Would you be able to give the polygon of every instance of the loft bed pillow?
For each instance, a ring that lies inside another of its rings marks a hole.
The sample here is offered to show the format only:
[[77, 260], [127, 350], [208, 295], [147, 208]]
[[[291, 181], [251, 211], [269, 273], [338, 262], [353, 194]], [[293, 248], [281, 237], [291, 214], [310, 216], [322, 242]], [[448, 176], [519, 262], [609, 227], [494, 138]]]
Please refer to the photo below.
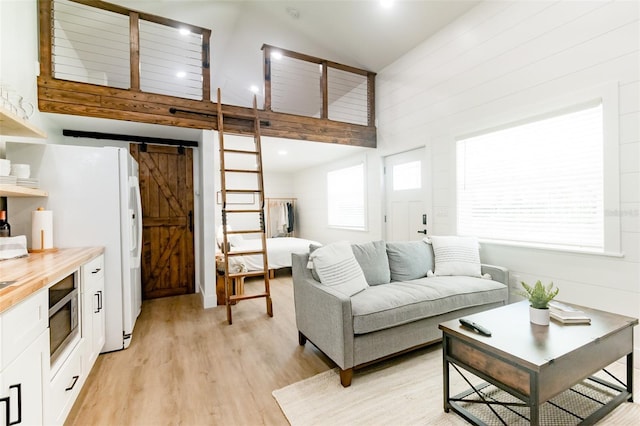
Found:
[[427, 239], [432, 244], [435, 260], [435, 268], [432, 275], [439, 276], [461, 276], [482, 277], [479, 250], [479, 243], [476, 237], [442, 236], [432, 236]]
[[[239, 234], [228, 234], [227, 239], [228, 243], [232, 246], [240, 246], [245, 239]], [[216, 240], [219, 248], [222, 248], [224, 239], [222, 225], [218, 227], [218, 230]], [[232, 231], [231, 226], [227, 225], [227, 231]]]
[[317, 248], [310, 254], [309, 258], [322, 284], [331, 287], [335, 290], [348, 296], [352, 296], [367, 288], [369, 286], [348, 242], [337, 242]]

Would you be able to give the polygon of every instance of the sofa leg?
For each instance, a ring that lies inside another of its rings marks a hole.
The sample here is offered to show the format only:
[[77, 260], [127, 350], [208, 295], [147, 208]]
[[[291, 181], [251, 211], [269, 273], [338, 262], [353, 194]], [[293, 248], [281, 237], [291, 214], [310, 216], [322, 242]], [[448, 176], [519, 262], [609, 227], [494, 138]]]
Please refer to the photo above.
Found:
[[304, 336], [299, 330], [298, 333], [298, 337], [299, 345], [303, 346], [305, 345], [307, 340], [306, 336]]
[[350, 368], [345, 370], [341, 369], [340, 370], [340, 380], [343, 387], [348, 387], [351, 385], [353, 374], [353, 368]]

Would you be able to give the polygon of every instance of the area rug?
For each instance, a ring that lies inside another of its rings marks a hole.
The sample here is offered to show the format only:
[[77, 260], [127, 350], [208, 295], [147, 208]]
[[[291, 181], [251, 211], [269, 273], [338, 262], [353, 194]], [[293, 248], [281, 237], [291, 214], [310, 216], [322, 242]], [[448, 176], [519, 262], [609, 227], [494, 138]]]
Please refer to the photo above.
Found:
[[[445, 413], [443, 409], [442, 370], [442, 357], [440, 347], [434, 347], [355, 371], [351, 387], [345, 388], [341, 387], [337, 368], [277, 390], [272, 393], [290, 424], [294, 426], [353, 425], [467, 425], [465, 421], [453, 412]], [[599, 424], [612, 425], [635, 425], [640, 417], [640, 406], [636, 403], [624, 403], [602, 420]], [[451, 378], [452, 395], [464, 391], [469, 386], [452, 371]], [[473, 382], [480, 383], [476, 377]]]

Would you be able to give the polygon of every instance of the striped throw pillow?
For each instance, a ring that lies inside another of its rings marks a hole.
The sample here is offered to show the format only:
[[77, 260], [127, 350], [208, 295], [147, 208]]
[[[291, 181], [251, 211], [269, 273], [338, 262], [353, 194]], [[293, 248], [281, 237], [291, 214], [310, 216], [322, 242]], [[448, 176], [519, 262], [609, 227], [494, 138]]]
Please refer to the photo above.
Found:
[[437, 276], [446, 276], [457, 275], [477, 277], [481, 277], [481, 266], [479, 254], [479, 244], [477, 238], [473, 237], [443, 236], [431, 236], [430, 239], [433, 248], [435, 260], [435, 269], [434, 274]]
[[310, 258], [322, 284], [330, 287], [339, 292], [348, 296], [352, 296], [369, 287], [365, 278], [364, 274], [353, 253], [351, 246], [348, 242], [338, 242], [323, 246], [314, 251], [310, 254]]

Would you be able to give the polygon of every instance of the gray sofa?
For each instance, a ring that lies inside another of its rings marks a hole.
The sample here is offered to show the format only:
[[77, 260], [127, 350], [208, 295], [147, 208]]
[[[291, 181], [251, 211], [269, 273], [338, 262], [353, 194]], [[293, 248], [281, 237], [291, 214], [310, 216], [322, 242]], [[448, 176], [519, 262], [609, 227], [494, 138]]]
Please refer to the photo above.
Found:
[[292, 271], [296, 321], [300, 346], [304, 345], [308, 339], [339, 366], [341, 383], [345, 387], [350, 386], [354, 369], [378, 360], [441, 340], [440, 322], [508, 304], [508, 272], [505, 268], [482, 264], [482, 274], [490, 274], [492, 279], [463, 276], [427, 276], [427, 271], [434, 269], [434, 256], [432, 246], [422, 241], [390, 242], [377, 241], [369, 243], [352, 245], [352, 249], [370, 287], [350, 297], [320, 283], [316, 275], [308, 267], [309, 254], [292, 254]]

